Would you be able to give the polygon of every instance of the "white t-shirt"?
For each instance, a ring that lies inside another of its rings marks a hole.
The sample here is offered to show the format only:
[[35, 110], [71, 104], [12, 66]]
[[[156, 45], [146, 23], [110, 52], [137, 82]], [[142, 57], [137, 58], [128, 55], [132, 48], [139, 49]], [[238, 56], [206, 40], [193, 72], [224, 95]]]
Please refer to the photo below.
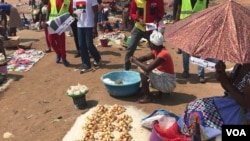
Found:
[[73, 8], [77, 10], [75, 10], [76, 15], [77, 13], [78, 19], [77, 27], [93, 27], [95, 26], [94, 19], [94, 13], [92, 7], [98, 5], [98, 4], [97, 0], [73, 0]]

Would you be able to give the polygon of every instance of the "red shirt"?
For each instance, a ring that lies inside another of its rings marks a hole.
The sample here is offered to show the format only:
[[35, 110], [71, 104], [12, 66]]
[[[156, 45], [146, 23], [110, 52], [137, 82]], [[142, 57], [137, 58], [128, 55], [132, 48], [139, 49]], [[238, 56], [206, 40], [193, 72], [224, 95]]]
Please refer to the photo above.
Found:
[[[60, 10], [62, 5], [64, 1], [65, 0], [56, 0], [56, 5], [58, 12]], [[69, 13], [73, 14], [71, 13], [73, 13], [73, 2], [74, 1], [70, 0], [69, 11], [68, 9]], [[51, 9], [51, 4], [50, 0], [48, 2], [48, 6], [47, 7], [50, 12]]]
[[160, 58], [164, 60], [164, 62], [157, 67], [158, 70], [166, 73], [173, 74], [174, 74], [174, 66], [171, 55], [170, 54], [164, 47], [157, 55], [157, 52], [154, 50], [152, 50], [152, 54], [156, 57], [154, 58]]
[[[136, 20], [138, 17], [144, 19], [146, 23], [150, 23], [155, 21], [156, 18], [160, 18], [161, 19], [164, 15], [165, 13], [163, 0], [145, 0], [146, 5], [144, 6], [146, 7], [138, 7], [136, 3], [137, 0], [133, 0], [131, 1], [130, 10], [130, 15], [133, 20]], [[146, 11], [145, 13], [143, 12]], [[143, 0], [139, 0], [141, 1]], [[147, 10], [144, 10], [145, 9]]]

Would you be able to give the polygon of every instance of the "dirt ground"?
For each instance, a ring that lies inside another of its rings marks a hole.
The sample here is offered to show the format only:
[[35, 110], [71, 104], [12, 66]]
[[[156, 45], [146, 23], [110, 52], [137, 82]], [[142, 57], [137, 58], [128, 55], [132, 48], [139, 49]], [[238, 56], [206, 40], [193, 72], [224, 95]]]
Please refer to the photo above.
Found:
[[[78, 68], [81, 64], [80, 58], [74, 58], [75, 46], [74, 47], [73, 37], [66, 37], [67, 52], [67, 59], [72, 64], [68, 67], [64, 67], [62, 63], [55, 64], [55, 53], [53, 52], [47, 54], [27, 72], [9, 72], [9, 76], [16, 78], [10, 85], [6, 91], [0, 93], [0, 135], [9, 132], [13, 134], [13, 137], [5, 139], [1, 136], [0, 141], [60, 141], [71, 127], [78, 116], [87, 112], [89, 108], [96, 106], [98, 104], [111, 104], [133, 105], [150, 114], [154, 109], [165, 109], [180, 115], [184, 109], [186, 104], [194, 99], [223, 94], [223, 90], [213, 77], [213, 72], [206, 71], [206, 78], [207, 82], [204, 84], [200, 84], [197, 77], [197, 66], [190, 64], [191, 70], [190, 69], [191, 76], [187, 79], [181, 78], [182, 66], [181, 55], [176, 54], [176, 48], [165, 42], [167, 49], [171, 52], [174, 62], [178, 85], [171, 95], [164, 95], [161, 99], [157, 98], [151, 103], [145, 104], [139, 104], [135, 102], [139, 96], [138, 94], [130, 97], [120, 98], [111, 97], [106, 91], [104, 86], [100, 80], [101, 75], [111, 71], [123, 69], [125, 49], [116, 46], [108, 47], [98, 47], [102, 57], [103, 63], [102, 67], [93, 72], [89, 72], [85, 74], [80, 74]], [[85, 110], [75, 110], [72, 99], [65, 94], [69, 86], [78, 84], [78, 83], [86, 85], [90, 90], [86, 97], [88, 106]], [[23, 42], [34, 41], [32, 47], [38, 50], [44, 50], [46, 46], [43, 34], [43, 31], [34, 31], [24, 30], [17, 33]], [[135, 52], [135, 56], [139, 56], [149, 51], [147, 47], [143, 47]], [[250, 6], [249, 0], [236, 0], [240, 3]], [[9, 3], [16, 4], [17, 0], [8, 0]], [[217, 0], [217, 3], [222, 2]], [[134, 65], [133, 70], [136, 70]]]

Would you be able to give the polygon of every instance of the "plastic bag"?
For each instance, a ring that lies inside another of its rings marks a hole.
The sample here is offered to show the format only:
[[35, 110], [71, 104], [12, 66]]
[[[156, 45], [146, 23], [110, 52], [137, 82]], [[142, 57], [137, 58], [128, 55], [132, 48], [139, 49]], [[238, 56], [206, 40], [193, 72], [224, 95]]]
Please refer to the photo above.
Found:
[[[155, 122], [153, 126], [154, 133], [152, 132], [154, 135], [150, 135], [154, 137], [153, 139], [157, 138], [161, 140], [162, 141], [191, 141], [191, 137], [180, 133], [179, 128], [177, 122], [174, 122], [169, 128], [165, 129], [160, 128], [160, 124]], [[149, 141], [153, 141], [155, 140], [151, 140]]]
[[[159, 109], [154, 111], [150, 114], [150, 115], [146, 117], [141, 120], [141, 124], [144, 128], [145, 127], [149, 129], [152, 129], [153, 125], [153, 122], [157, 120], [159, 123], [159, 121], [162, 122], [166, 122], [165, 116], [166, 117], [167, 115], [167, 117], [171, 117], [175, 119], [176, 121], [178, 118], [178, 116], [163, 109]], [[167, 126], [166, 124], [163, 126]]]

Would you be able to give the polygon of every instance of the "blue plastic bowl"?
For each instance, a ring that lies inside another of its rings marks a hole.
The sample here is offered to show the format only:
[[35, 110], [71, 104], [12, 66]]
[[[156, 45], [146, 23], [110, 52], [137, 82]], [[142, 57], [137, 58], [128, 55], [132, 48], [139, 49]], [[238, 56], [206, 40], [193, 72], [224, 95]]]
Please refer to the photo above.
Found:
[[[115, 71], [107, 73], [101, 76], [101, 80], [105, 86], [106, 89], [110, 95], [118, 97], [121, 96], [129, 96], [135, 94], [138, 90], [140, 85], [140, 81], [141, 81], [139, 73], [134, 71], [127, 71], [123, 70], [121, 71]], [[118, 80], [121, 80], [122, 82], [122, 84], [115, 84], [114, 82]], [[107, 79], [111, 80], [111, 82], [106, 81]], [[114, 83], [111, 83], [112, 82]]]

